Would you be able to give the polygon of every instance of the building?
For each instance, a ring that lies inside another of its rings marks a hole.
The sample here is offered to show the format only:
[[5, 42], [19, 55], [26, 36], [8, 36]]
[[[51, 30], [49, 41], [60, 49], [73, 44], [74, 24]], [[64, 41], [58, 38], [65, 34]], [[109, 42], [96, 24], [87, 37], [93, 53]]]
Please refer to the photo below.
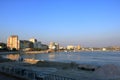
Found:
[[18, 36], [17, 35], [13, 35], [9, 37], [7, 41], [7, 47], [11, 50], [15, 49], [18, 50], [19, 50], [19, 45]]
[[59, 47], [60, 50], [64, 50], [66, 48], [63, 47]]
[[106, 51], [106, 48], [102, 48], [102, 51]]
[[67, 48], [69, 50], [74, 50], [75, 47], [72, 45], [68, 45]]
[[50, 42], [49, 47], [49, 49], [54, 50], [59, 50], [59, 44], [54, 42]]
[[79, 44], [77, 47], [77, 50], [80, 50], [81, 48], [81, 46]]
[[28, 40], [33, 43], [34, 47], [32, 48], [37, 48], [38, 44], [37, 46], [37, 39], [32, 38]]
[[42, 46], [41, 42], [36, 42], [35, 45], [36, 45], [35, 48], [41, 48]]
[[49, 49], [55, 49], [55, 43], [54, 42], [50, 42], [49, 47]]
[[0, 42], [0, 50], [6, 49], [7, 47], [5, 43]]
[[41, 50], [48, 50], [48, 45], [42, 44], [41, 46]]
[[55, 43], [56, 50], [59, 50], [59, 44], [57, 43]]
[[37, 39], [32, 38], [28, 40], [31, 42], [36, 43], [37, 41]]
[[20, 42], [19, 46], [20, 44], [20, 49], [33, 48], [33, 46], [34, 46], [32, 42], [25, 40], [20, 40], [19, 44]]

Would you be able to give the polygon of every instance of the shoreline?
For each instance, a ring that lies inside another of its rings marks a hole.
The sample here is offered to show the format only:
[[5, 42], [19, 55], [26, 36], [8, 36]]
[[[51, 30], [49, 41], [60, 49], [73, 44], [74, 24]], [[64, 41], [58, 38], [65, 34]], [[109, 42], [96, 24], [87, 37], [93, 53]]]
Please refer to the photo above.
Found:
[[28, 54], [38, 54], [45, 53], [49, 53], [46, 51], [23, 51], [21, 53], [25, 54], [23, 53]]
[[[57, 70], [57, 72], [56, 70], [53, 74], [52, 72], [52, 75], [64, 76], [65, 77], [72, 78], [76, 80], [98, 80], [96, 79], [101, 80], [108, 80], [110, 79], [115, 80], [119, 79], [118, 80], [120, 79], [120, 77], [114, 77], [114, 76], [118, 75], [120, 76], [120, 74], [118, 74], [120, 70], [120, 66], [111, 65], [99, 66], [90, 65], [82, 64], [78, 64], [73, 62], [69, 63], [58, 62], [50, 61], [39, 61], [35, 62], [37, 63], [31, 64], [27, 62], [23, 62], [15, 61], [8, 59], [0, 58], [0, 64], [4, 64], [4, 63], [9, 65], [10, 64], [14, 65], [12, 66], [16, 65], [25, 67], [38, 68], [38, 70], [43, 68], [44, 70], [45, 68], [48, 69], [53, 68]], [[30, 62], [32, 61], [31, 59]]]
[[[118, 66], [111, 64], [99, 66], [91, 64], [80, 64], [73, 62], [66, 63], [66, 62], [49, 61], [44, 61], [40, 60], [42, 61], [39, 60], [29, 59], [25, 61], [23, 59], [23, 63], [22, 61], [17, 61], [4, 58], [0, 57], [0, 66], [3, 62], [4, 65], [4, 63], [8, 65], [11, 64], [14, 66], [15, 65], [21, 66], [25, 67], [38, 68], [38, 70], [41, 68], [45, 68], [47, 69], [52, 68], [56, 69], [56, 72], [52, 73], [54, 75], [62, 76], [75, 79], [76, 80], [119, 80], [120, 78], [120, 66]], [[14, 52], [9, 52], [12, 53]], [[8, 51], [7, 53], [9, 53]]]
[[[0, 55], [2, 55], [7, 54], [5, 55], [10, 54], [19, 54], [17, 53], [21, 54], [19, 53], [24, 54], [45, 54], [43, 53], [47, 54], [45, 53], [50, 53], [63, 52], [68, 53], [64, 51], [49, 52], [48, 50], [45, 51], [0, 51]], [[86, 51], [80, 50], [82, 51], [74, 51], [77, 52], [120, 52], [120, 51]], [[72, 52], [74, 52], [73, 50]], [[68, 50], [68, 52], [69, 52], [69, 51]], [[71, 51], [70, 50], [70, 52], [71, 52]]]

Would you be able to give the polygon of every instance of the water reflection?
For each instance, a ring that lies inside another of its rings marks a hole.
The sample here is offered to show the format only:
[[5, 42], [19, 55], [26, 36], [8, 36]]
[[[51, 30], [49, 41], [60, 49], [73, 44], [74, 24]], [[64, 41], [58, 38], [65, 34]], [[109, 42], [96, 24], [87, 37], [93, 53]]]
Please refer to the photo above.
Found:
[[113, 64], [120, 64], [120, 52], [80, 52], [76, 53], [70, 52], [72, 53], [68, 53], [60, 52], [62, 53], [57, 53], [41, 54], [19, 54], [21, 55], [17, 54], [10, 54], [5, 57], [8, 58], [12, 60], [19, 60], [19, 58], [23, 58], [24, 60], [26, 59], [43, 60], [53, 61], [64, 62], [74, 62], [79, 63], [96, 64], [98, 65], [111, 63], [109, 64], [113, 63], [111, 64], [115, 63]]
[[53, 53], [49, 54], [48, 56], [50, 60], [54, 60], [55, 58], [55, 54]]
[[8, 54], [10, 55], [6, 55], [6, 58], [13, 60], [19, 60], [20, 56], [19, 54]]

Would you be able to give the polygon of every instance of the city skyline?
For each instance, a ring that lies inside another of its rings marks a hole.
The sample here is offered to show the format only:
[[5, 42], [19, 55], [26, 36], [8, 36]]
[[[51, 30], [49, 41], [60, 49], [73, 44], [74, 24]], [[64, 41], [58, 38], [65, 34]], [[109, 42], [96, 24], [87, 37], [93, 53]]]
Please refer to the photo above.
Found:
[[119, 37], [120, 31], [120, 14], [120, 4], [119, 6], [120, 2], [119, 0], [71, 0], [39, 0], [34, 0], [36, 1], [28, 0], [10, 0], [12, 1], [6, 0], [1, 0], [0, 3], [0, 30], [0, 41], [5, 42], [7, 42], [7, 38], [11, 35], [18, 35], [20, 40], [28, 40], [31, 38], [35, 38], [40, 41], [46, 44], [49, 44], [49, 42], [58, 42], [61, 46], [72, 45], [79, 45], [90, 47], [115, 46], [120, 46], [120, 35]]

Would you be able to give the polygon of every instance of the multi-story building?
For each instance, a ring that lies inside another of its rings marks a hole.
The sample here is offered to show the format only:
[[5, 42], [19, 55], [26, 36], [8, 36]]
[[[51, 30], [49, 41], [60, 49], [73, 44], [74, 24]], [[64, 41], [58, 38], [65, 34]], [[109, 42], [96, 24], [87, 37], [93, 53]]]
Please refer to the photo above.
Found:
[[33, 43], [35, 49], [36, 47], [37, 49], [38, 44], [37, 46], [37, 39], [32, 38], [28, 40]]
[[15, 49], [18, 50], [19, 50], [19, 45], [18, 36], [17, 35], [13, 35], [9, 37], [7, 41], [7, 47], [11, 50]]
[[19, 44], [20, 42], [19, 46], [20, 44], [20, 49], [33, 48], [33, 43], [29, 41], [25, 40], [20, 40]]
[[37, 39], [32, 38], [28, 40], [32, 42], [34, 43], [37, 42]]
[[54, 50], [59, 50], [59, 44], [54, 42], [50, 42], [49, 47], [49, 49]]
[[54, 42], [50, 42], [49, 47], [49, 49], [55, 49], [55, 43]]
[[48, 49], [48, 45], [42, 44], [41, 45], [41, 50], [47, 50]]
[[42, 47], [42, 43], [41, 42], [37, 42], [35, 43], [34, 44], [34, 48], [41, 48]]

